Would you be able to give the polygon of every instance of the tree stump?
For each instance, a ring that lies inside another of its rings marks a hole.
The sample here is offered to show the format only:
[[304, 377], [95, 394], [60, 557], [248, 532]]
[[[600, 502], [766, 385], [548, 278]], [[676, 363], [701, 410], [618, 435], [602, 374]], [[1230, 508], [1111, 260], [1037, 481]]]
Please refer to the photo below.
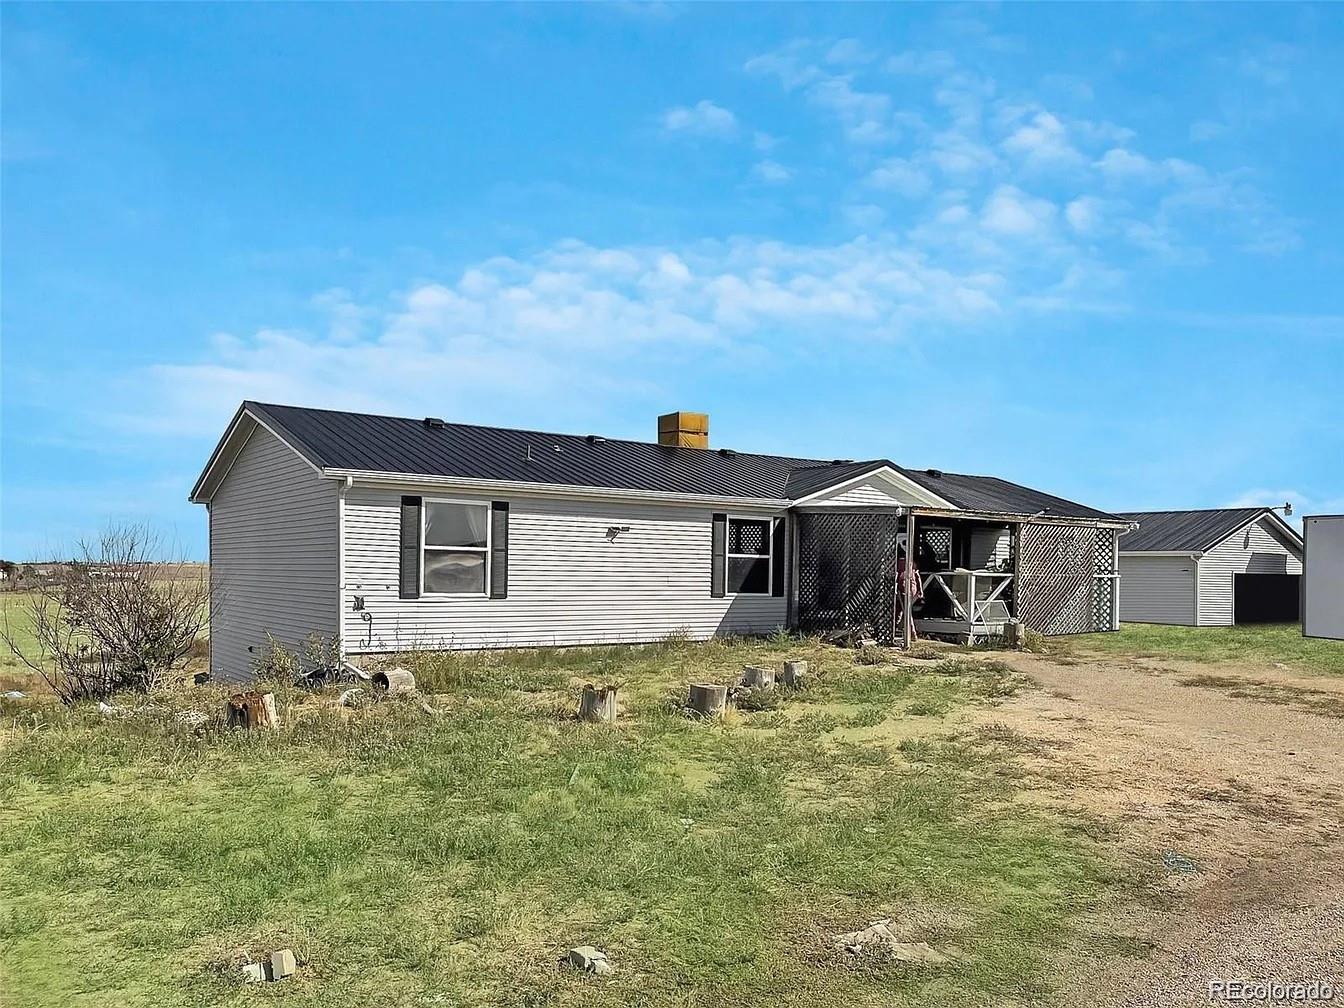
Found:
[[753, 689], [770, 689], [774, 687], [776, 679], [776, 672], [772, 669], [756, 666], [745, 666], [740, 682], [741, 686]]
[[416, 684], [414, 676], [410, 671], [400, 667], [376, 672], [372, 677], [372, 684], [389, 695], [402, 694], [412, 694], [416, 692]]
[[726, 705], [728, 696], [728, 688], [722, 685], [702, 684], [690, 684], [689, 691], [688, 704], [689, 708], [704, 717], [714, 717], [722, 713]]
[[227, 727], [260, 728], [278, 729], [279, 725], [276, 710], [274, 694], [248, 691], [231, 695], [225, 706], [225, 721]]
[[578, 719], [589, 722], [615, 723], [617, 714], [617, 686], [606, 686], [596, 687], [589, 684], [584, 686], [579, 700]]
[[808, 673], [808, 662], [804, 660], [790, 660], [784, 662], [778, 676], [778, 682], [794, 688], [801, 686]]

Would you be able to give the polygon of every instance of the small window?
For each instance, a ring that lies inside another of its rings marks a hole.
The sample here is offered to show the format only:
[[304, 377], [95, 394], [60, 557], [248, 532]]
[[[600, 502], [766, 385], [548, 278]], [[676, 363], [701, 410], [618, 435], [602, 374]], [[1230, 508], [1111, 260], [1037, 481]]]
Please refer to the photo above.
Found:
[[767, 519], [748, 519], [728, 518], [726, 588], [727, 594], [768, 595], [771, 589], [771, 521]]
[[428, 500], [424, 502], [422, 554], [422, 590], [424, 594], [477, 596], [486, 594], [489, 547], [490, 508], [488, 503], [470, 503]]

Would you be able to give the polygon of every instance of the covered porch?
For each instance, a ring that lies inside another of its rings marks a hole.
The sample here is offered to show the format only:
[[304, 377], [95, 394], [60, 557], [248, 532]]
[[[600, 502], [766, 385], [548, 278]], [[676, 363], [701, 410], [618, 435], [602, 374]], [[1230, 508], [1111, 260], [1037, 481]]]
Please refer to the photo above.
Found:
[[790, 596], [793, 626], [809, 634], [860, 629], [883, 644], [908, 644], [918, 636], [965, 643], [1004, 637], [1022, 626], [1050, 636], [1118, 628], [1118, 573], [1117, 534], [1122, 525], [1087, 519], [912, 507], [873, 507], [849, 509], [800, 509], [792, 516], [794, 571]]

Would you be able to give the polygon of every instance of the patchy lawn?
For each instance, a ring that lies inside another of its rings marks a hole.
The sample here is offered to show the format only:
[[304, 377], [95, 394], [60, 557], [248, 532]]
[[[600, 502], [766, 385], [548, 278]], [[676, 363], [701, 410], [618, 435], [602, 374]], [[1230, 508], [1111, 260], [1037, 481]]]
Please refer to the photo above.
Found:
[[[36, 645], [28, 615], [23, 606], [29, 597], [27, 592], [0, 591], [0, 630], [7, 630], [26, 654], [36, 654]], [[30, 671], [0, 638], [0, 691], [16, 689], [28, 690], [36, 685], [29, 679]]]
[[[965, 715], [1015, 693], [1024, 681], [1000, 663], [972, 658], [857, 667], [850, 653], [807, 642], [774, 641], [417, 657], [414, 670], [439, 712], [392, 702], [350, 711], [326, 696], [279, 691], [284, 728], [275, 734], [188, 730], [173, 714], [184, 707], [215, 711], [221, 694], [206, 687], [155, 698], [156, 711], [114, 718], [41, 700], [0, 701], [0, 1004], [29, 1005], [682, 1005], [971, 1005], [1049, 1002], [1057, 954], [1080, 939], [1074, 921], [1096, 914], [1115, 878], [1087, 823], [1016, 801], [1025, 784], [1018, 748], [971, 727]], [[819, 674], [773, 709], [732, 713], [721, 723], [688, 719], [676, 704], [689, 680], [727, 681], [744, 664], [806, 656]], [[888, 915], [904, 940], [929, 943], [946, 962], [854, 962], [832, 949], [832, 937]], [[238, 982], [240, 957], [289, 943], [307, 960], [296, 979], [247, 987]], [[623, 715], [616, 727], [581, 725], [570, 716], [580, 683], [622, 682]], [[556, 967], [563, 950], [586, 942], [606, 950], [618, 972], [601, 980]]]
[[1128, 623], [1115, 633], [1081, 635], [1067, 639], [1078, 649], [1131, 657], [1156, 657], [1202, 662], [1236, 661], [1245, 664], [1285, 664], [1298, 671], [1344, 676], [1344, 647], [1340, 642], [1302, 637], [1299, 624], [1269, 624], [1228, 627], [1192, 627]]

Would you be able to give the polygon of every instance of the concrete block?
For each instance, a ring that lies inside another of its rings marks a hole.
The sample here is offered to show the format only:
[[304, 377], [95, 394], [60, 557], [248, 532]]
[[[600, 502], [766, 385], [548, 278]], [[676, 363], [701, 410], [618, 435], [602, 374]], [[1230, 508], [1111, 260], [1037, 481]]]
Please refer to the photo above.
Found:
[[295, 955], [291, 949], [281, 949], [272, 953], [271, 960], [271, 979], [278, 980], [293, 975], [297, 968], [297, 961]]

